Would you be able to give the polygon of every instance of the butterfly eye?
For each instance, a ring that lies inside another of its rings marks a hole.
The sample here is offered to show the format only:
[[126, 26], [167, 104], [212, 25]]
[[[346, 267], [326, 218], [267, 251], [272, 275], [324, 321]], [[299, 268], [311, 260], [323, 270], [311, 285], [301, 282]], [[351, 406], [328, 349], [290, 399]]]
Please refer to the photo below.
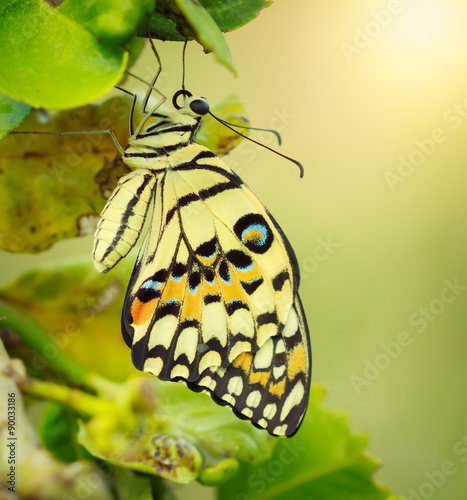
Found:
[[208, 102], [202, 99], [196, 99], [190, 103], [190, 107], [193, 112], [200, 115], [205, 115], [209, 110], [209, 106]]

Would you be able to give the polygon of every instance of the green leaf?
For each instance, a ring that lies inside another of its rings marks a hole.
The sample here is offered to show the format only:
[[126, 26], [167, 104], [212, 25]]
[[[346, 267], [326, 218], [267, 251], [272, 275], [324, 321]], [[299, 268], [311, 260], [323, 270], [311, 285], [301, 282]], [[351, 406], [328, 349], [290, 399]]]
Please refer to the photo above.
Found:
[[113, 397], [113, 409], [106, 408], [80, 424], [78, 440], [91, 454], [114, 465], [149, 474], [154, 474], [178, 483], [185, 484], [197, 478], [206, 484], [219, 484], [232, 477], [238, 469], [238, 461], [246, 461], [250, 463], [260, 463], [270, 457], [275, 441], [268, 434], [239, 419], [228, 409], [217, 405], [205, 395], [193, 393], [183, 385], [159, 381], [154, 377], [140, 377], [123, 384]]
[[31, 109], [28, 105], [14, 100], [5, 95], [0, 94], [0, 140], [8, 133], [19, 125], [29, 113]]
[[102, 40], [111, 45], [121, 45], [131, 39], [137, 28], [154, 9], [155, 0], [66, 0], [56, 9], [62, 14], [79, 23], [97, 39]]
[[[227, 67], [236, 75], [236, 70], [232, 62], [229, 49], [221, 31], [210, 14], [199, 2], [192, 0], [163, 0], [157, 3], [157, 12], [162, 13], [163, 17], [170, 19], [175, 23], [176, 29], [183, 39], [193, 37], [203, 46], [206, 52], [214, 52], [217, 59]], [[156, 31], [151, 33], [152, 36], [156, 35], [161, 36], [165, 30], [166, 32], [170, 26], [165, 20], [162, 24], [162, 30], [157, 29], [157, 23], [151, 22], [150, 26], [155, 26]], [[139, 33], [143, 36], [148, 36], [142, 28]], [[181, 39], [177, 35], [175, 39]]]
[[207, 10], [202, 7], [197, 1], [191, 0], [175, 0], [175, 2], [182, 13], [189, 23], [195, 34], [196, 39], [204, 48], [208, 52], [214, 52], [217, 59], [227, 67], [236, 75], [236, 70], [231, 59], [230, 52], [222, 33], [216, 23]]
[[158, 491], [158, 496], [153, 496], [152, 491], [152, 485], [151, 478], [146, 475], [139, 475], [127, 469], [121, 468], [115, 468], [113, 476], [115, 480], [120, 499], [143, 500], [154, 500], [155, 497], [158, 500], [162, 500], [162, 494], [166, 493], [166, 489], [164, 486], [158, 485], [162, 491]]
[[218, 25], [220, 29], [224, 32], [232, 31], [246, 24], [256, 18], [262, 9], [272, 4], [272, 1], [260, 0], [224, 0], [220, 2], [217, 0], [202, 0], [202, 4], [211, 15]]
[[234, 457], [239, 460], [254, 464], [258, 464], [266, 460], [270, 457], [277, 440], [262, 430], [256, 428], [249, 422], [238, 419], [229, 408], [216, 405], [207, 395], [195, 393], [182, 384], [160, 383], [157, 387], [159, 398], [161, 402], [161, 413], [174, 428], [178, 429], [201, 444], [204, 449], [205, 462], [204, 467], [215, 465], [220, 457]]
[[323, 387], [314, 385], [311, 390], [309, 406], [305, 420], [297, 435], [290, 439], [280, 439], [270, 462], [257, 469], [250, 466], [242, 466], [238, 475], [219, 489], [219, 496], [224, 500], [245, 500], [251, 498], [258, 500], [295, 500], [299, 498], [311, 498], [315, 500], [389, 500], [390, 490], [375, 483], [372, 476], [379, 464], [377, 460], [368, 456], [365, 451], [367, 440], [365, 435], [350, 433], [347, 412], [325, 408], [321, 402], [325, 391]]
[[165, 41], [184, 41], [187, 38], [192, 41], [193, 36], [186, 37], [180, 34], [177, 30], [177, 23], [173, 20], [164, 16], [157, 8], [158, 14], [153, 14], [148, 21], [148, 26], [140, 27], [137, 33], [142, 37], [147, 37], [149, 31], [151, 38], [158, 39]]
[[[146, 44], [146, 40], [141, 38], [137, 36], [135, 36], [127, 42], [126, 41], [125, 47], [129, 52], [129, 58], [128, 62], [127, 69], [130, 69], [136, 61], [143, 50]], [[127, 75], [125, 74], [122, 79], [119, 83], [120, 85], [127, 80]]]
[[[200, 2], [212, 17], [222, 32], [234, 30], [246, 24], [256, 18], [261, 10], [265, 7], [269, 6], [272, 2], [263, 0], [225, 0], [221, 2], [217, 0], [203, 0]], [[179, 32], [186, 33], [190, 29], [185, 20], [179, 17], [174, 20], [169, 17], [174, 17], [174, 13], [170, 12], [170, 2], [158, 2], [156, 8], [156, 13], [152, 15], [149, 21], [149, 25], [150, 31], [153, 37], [163, 40], [184, 41], [185, 37]], [[146, 26], [142, 26], [138, 31], [139, 36], [147, 36], [147, 30]], [[192, 32], [189, 38], [193, 38], [194, 34]], [[179, 26], [180, 31], [177, 30], [177, 21]]]
[[40, 107], [48, 109], [61, 109], [79, 106], [92, 101], [106, 93], [121, 79], [128, 60], [128, 52], [120, 47], [111, 47], [99, 41], [81, 25], [61, 13], [46, 2], [39, 0], [9, 0], [0, 3], [0, 45], [2, 49], [2, 64], [0, 68], [0, 90], [13, 99], [24, 102], [34, 107]]
[[78, 427], [76, 418], [77, 416], [74, 411], [59, 404], [48, 402], [44, 410], [40, 424], [38, 428], [38, 433], [44, 445], [53, 455], [58, 460], [65, 462], [72, 462], [88, 456], [77, 442], [77, 435]]
[[[9, 135], [0, 144], [0, 196], [3, 201], [0, 207], [0, 248], [13, 252], [37, 252], [45, 250], [58, 240], [93, 233], [98, 216], [106, 201], [104, 195], [108, 196], [115, 185], [107, 187], [104, 193], [94, 178], [110, 164], [109, 160], [119, 153], [109, 134], [52, 136], [33, 134]], [[128, 99], [124, 97], [115, 97], [98, 106], [90, 105], [70, 111], [57, 112], [51, 115], [39, 110], [33, 110], [18, 130], [49, 132], [96, 130], [112, 128], [121, 144], [126, 144], [128, 137]], [[129, 170], [121, 166], [113, 172], [121, 175]]]
[[[78, 437], [79, 441], [91, 454], [116, 466], [126, 468], [148, 474], [154, 474], [180, 484], [186, 484], [197, 478], [201, 466], [202, 458], [196, 447], [182, 437], [162, 434], [156, 434], [148, 440], [149, 436], [141, 437], [145, 442], [136, 441], [142, 436], [136, 435], [134, 439], [138, 446], [132, 446], [130, 450], [118, 447], [118, 436], [114, 434], [106, 434], [104, 429], [103, 420], [110, 420], [110, 417], [102, 416], [102, 420], [96, 417], [86, 424], [81, 423]], [[107, 442], [103, 441], [107, 437]]]

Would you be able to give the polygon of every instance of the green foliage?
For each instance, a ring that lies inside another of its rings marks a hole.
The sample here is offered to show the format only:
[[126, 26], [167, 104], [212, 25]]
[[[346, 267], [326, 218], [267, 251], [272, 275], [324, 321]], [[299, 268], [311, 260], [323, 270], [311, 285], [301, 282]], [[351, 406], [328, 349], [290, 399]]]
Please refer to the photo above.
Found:
[[207, 10], [200, 4], [191, 0], [164, 0], [158, 4], [159, 12], [163, 12], [165, 16], [170, 19], [175, 23], [177, 31], [182, 35], [182, 39], [193, 37], [203, 46], [206, 52], [214, 52], [218, 60], [229, 68], [232, 72], [236, 73], [227, 44], [218, 26]]
[[[247, 23], [256, 17], [261, 9], [270, 4], [263, 0], [234, 0], [226, 2], [204, 1], [205, 7], [191, 0], [162, 0], [155, 5], [155, 0], [64, 0], [57, 8], [42, 0], [10, 0], [0, 5], [2, 64], [0, 68], [0, 91], [10, 98], [36, 108], [53, 109], [66, 109], [86, 104], [105, 94], [121, 80], [128, 64], [132, 64], [141, 50], [142, 45], [135, 35], [146, 37], [150, 31], [152, 37], [167, 40], [182, 40], [193, 37], [203, 46], [206, 52], [214, 52], [218, 60], [235, 73], [235, 69], [222, 31], [230, 31]], [[23, 106], [5, 106], [0, 99], [0, 136], [21, 122], [28, 109]]]
[[154, 10], [155, 0], [67, 0], [57, 7], [57, 11], [80, 24], [96, 38], [104, 41], [110, 45], [121, 45], [128, 41], [134, 36], [135, 28], [145, 21], [146, 17]]
[[[108, 135], [95, 136], [69, 135], [61, 137], [26, 134], [6, 137], [0, 144], [0, 195], [4, 201], [0, 208], [0, 234], [4, 235], [0, 242], [2, 249], [17, 252], [36, 252], [45, 250], [58, 240], [90, 233], [97, 216], [103, 208], [105, 200], [94, 178], [109, 158], [115, 156], [115, 146]], [[99, 107], [90, 105], [75, 109], [72, 114], [67, 111], [55, 113], [53, 117], [35, 109], [26, 119], [19, 130], [32, 130], [42, 132], [74, 131], [100, 129], [104, 123], [111, 125], [120, 140], [125, 141], [127, 134], [127, 124], [118, 118], [122, 111], [118, 106], [120, 99], [116, 98]]]
[[226, 408], [212, 406], [211, 400], [204, 395], [194, 394], [181, 385], [159, 383], [154, 377], [141, 377], [123, 384], [113, 395], [114, 403], [111, 411], [104, 407], [86, 422], [81, 422], [78, 440], [91, 454], [116, 466], [132, 469], [142, 473], [155, 474], [178, 483], [185, 484], [197, 478], [209, 484], [218, 484], [232, 476], [238, 470], [238, 460], [259, 463], [271, 456], [273, 439], [244, 421], [240, 421]]
[[114, 468], [113, 475], [115, 482], [115, 487], [119, 494], [119, 499], [144, 500], [154, 500], [155, 497], [158, 500], [175, 500], [175, 497], [171, 495], [171, 491], [162, 481], [156, 484], [157, 478], [152, 478], [145, 475], [136, 474], [127, 469]]
[[31, 108], [27, 105], [0, 94], [0, 140], [9, 132], [21, 124], [21, 123], [28, 114]]
[[[217, 0], [203, 0], [202, 5], [205, 11], [210, 15], [222, 32], [232, 31], [246, 24], [256, 18], [261, 10], [267, 6], [271, 5], [272, 1], [260, 0], [225, 0], [221, 2]], [[176, 6], [183, 3], [187, 5], [187, 1], [178, 2], [173, 0], [164, 0], [157, 2], [156, 12], [149, 20], [149, 31], [152, 37], [163, 40], [178, 41], [183, 41], [186, 37], [190, 38], [196, 38], [196, 33], [189, 20], [180, 15], [180, 9]], [[146, 26], [142, 26], [137, 33], [141, 36], [147, 36], [148, 32]]]
[[77, 438], [77, 433], [78, 429], [76, 412], [69, 408], [53, 402], [48, 402], [44, 410], [40, 424], [38, 428], [38, 433], [45, 447], [53, 454], [54, 458], [63, 462], [72, 462], [89, 456], [78, 443]]
[[[113, 379], [122, 381], [137, 373], [131, 363], [127, 346], [121, 341], [120, 326], [120, 317], [124, 288], [129, 279], [131, 271], [128, 261], [123, 261], [116, 270], [104, 275], [97, 274], [90, 263], [90, 258], [84, 261], [62, 262], [27, 272], [9, 285], [0, 289], [0, 306], [3, 299], [13, 311], [3, 311], [2, 315], [7, 316], [12, 329], [19, 335], [35, 355], [26, 349], [24, 345], [17, 345], [14, 351], [15, 356], [20, 356], [34, 375], [53, 377], [67, 369], [67, 380], [71, 378], [69, 373], [78, 373], [71, 380], [75, 384], [83, 378], [82, 370], [73, 368], [66, 354], [72, 355], [78, 361], [79, 365]], [[49, 362], [50, 354], [58, 351], [60, 355]]]
[[325, 388], [314, 385], [312, 389], [306, 419], [298, 434], [289, 440], [282, 440], [278, 443], [271, 460], [267, 465], [258, 469], [250, 466], [242, 466], [239, 474], [220, 489], [221, 498], [227, 500], [236, 500], [249, 498], [275, 500], [293, 500], [297, 498], [312, 498], [318, 500], [346, 500], [350, 498], [357, 500], [381, 500], [389, 498], [389, 490], [378, 485], [373, 481], [372, 475], [379, 464], [378, 461], [368, 456], [365, 451], [367, 439], [364, 435], [350, 433], [347, 412], [326, 408], [322, 403]]
[[155, 14], [148, 20], [148, 26], [141, 26], [138, 32], [139, 36], [148, 36], [148, 31], [151, 37], [164, 40], [181, 41], [188, 39], [196, 39], [204, 48], [206, 52], [214, 52], [218, 60], [229, 68], [232, 72], [236, 73], [227, 45], [221, 32], [231, 31], [240, 27], [254, 19], [264, 7], [272, 3], [264, 0], [228, 0], [220, 2], [216, 0], [205, 0], [201, 3], [190, 0], [162, 0], [157, 2]]
[[128, 62], [128, 52], [121, 47], [113, 47], [97, 39], [82, 25], [62, 14], [47, 3], [40, 0], [11, 0], [0, 4], [0, 17], [2, 28], [0, 32], [0, 46], [2, 50], [2, 63], [0, 73], [0, 90], [10, 97], [34, 107], [40, 107], [50, 109], [61, 109], [75, 107], [89, 102], [108, 92], [121, 78]]

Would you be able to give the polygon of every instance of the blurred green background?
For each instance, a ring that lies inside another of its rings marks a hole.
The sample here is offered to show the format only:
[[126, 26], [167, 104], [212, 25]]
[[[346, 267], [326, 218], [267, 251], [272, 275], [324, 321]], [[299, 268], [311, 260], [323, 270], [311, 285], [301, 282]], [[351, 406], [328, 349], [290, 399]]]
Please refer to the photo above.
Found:
[[[281, 151], [303, 162], [307, 173], [301, 181], [295, 165], [249, 143], [241, 145], [227, 160], [262, 200], [281, 225], [295, 249], [302, 271], [301, 293], [310, 326], [314, 358], [314, 381], [329, 384], [327, 404], [351, 409], [353, 428], [371, 432], [370, 452], [385, 462], [377, 477], [396, 492], [409, 498], [461, 499], [467, 490], [467, 337], [467, 262], [467, 195], [467, 3], [455, 0], [401, 0], [344, 2], [276, 1], [252, 23], [226, 36], [239, 74], [237, 80], [193, 42], [187, 48], [187, 88], [215, 103], [233, 92], [243, 96], [253, 126], [277, 128], [284, 138]], [[1, 254], [1, 285], [37, 264], [65, 256], [91, 254], [92, 239], [88, 237], [61, 242], [40, 256]], [[181, 86], [181, 43], [157, 43], [164, 67], [158, 86], [169, 96]], [[132, 71], [149, 80], [156, 64], [148, 50]], [[259, 133], [254, 137], [273, 147], [275, 138]], [[440, 472], [447, 461], [452, 461], [451, 476]]]

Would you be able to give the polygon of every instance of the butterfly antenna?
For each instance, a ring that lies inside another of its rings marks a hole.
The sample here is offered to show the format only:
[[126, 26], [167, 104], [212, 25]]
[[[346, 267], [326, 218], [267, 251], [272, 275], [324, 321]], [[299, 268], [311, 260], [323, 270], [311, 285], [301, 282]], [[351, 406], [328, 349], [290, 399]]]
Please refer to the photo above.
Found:
[[[234, 132], [246, 139], [264, 148], [269, 150], [278, 155], [288, 160], [297, 165], [300, 171], [300, 178], [302, 178], [304, 174], [304, 168], [302, 164], [296, 160], [283, 154], [279, 152], [274, 149], [267, 146], [266, 145], [252, 139], [247, 136], [236, 130], [229, 124], [223, 120], [217, 117], [209, 111], [209, 114], [215, 119]], [[246, 127], [237, 125], [233, 125], [243, 128], [250, 128], [254, 130], [263, 130], [270, 131], [270, 130], [266, 129], [257, 129], [250, 127]], [[273, 132], [279, 135], [277, 132], [271, 130]], [[278, 139], [280, 140], [280, 135]]]
[[275, 129], [258, 128], [247, 126], [236, 124], [231, 123], [213, 115], [218, 121], [225, 125], [232, 126], [230, 127], [242, 128], [250, 130], [262, 131], [267, 132], [273, 133], [276, 137], [278, 141], [279, 147], [282, 143], [282, 140], [280, 135]]

